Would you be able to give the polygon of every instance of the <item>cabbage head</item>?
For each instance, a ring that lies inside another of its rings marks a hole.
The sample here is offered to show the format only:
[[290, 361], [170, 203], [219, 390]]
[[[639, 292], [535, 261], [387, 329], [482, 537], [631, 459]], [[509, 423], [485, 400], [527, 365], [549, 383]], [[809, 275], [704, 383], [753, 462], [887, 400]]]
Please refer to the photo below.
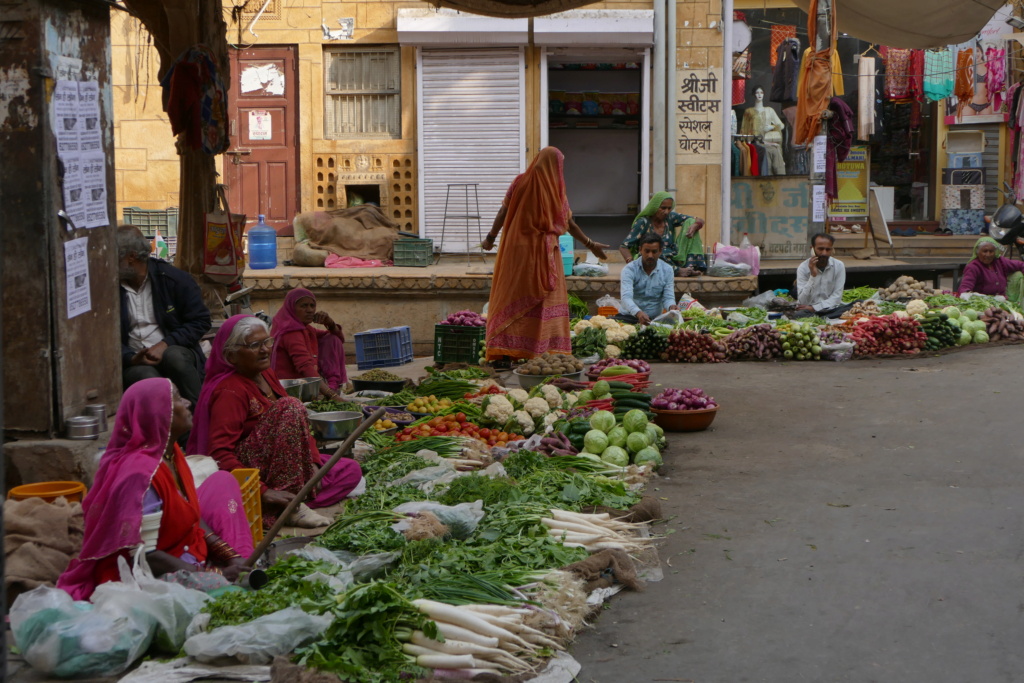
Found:
[[663, 462], [661, 455], [652, 447], [648, 447], [638, 452], [634, 457], [634, 464], [639, 465], [637, 466], [651, 463], [656, 470]]
[[608, 443], [612, 446], [625, 447], [626, 445], [628, 433], [621, 425], [613, 428], [608, 434]]
[[610, 446], [601, 454], [601, 459], [610, 464], [621, 467], [625, 467], [629, 465], [629, 457], [626, 451], [620, 447]]
[[614, 414], [609, 411], [602, 410], [597, 412], [592, 415], [589, 421], [590, 425], [593, 430], [599, 430], [606, 434], [612, 430], [616, 425], [616, 420]]
[[640, 432], [645, 432], [648, 422], [647, 417], [643, 411], [638, 409], [633, 409], [626, 413], [623, 418], [622, 424], [628, 433]]
[[631, 432], [627, 438], [627, 448], [630, 453], [637, 453], [650, 445], [645, 432]]
[[584, 438], [584, 450], [589, 453], [602, 454], [608, 447], [609, 440], [607, 435], [601, 430], [594, 429], [587, 432]]
[[990, 340], [989, 335], [984, 331], [978, 331], [974, 333], [972, 341], [975, 343], [988, 343]]

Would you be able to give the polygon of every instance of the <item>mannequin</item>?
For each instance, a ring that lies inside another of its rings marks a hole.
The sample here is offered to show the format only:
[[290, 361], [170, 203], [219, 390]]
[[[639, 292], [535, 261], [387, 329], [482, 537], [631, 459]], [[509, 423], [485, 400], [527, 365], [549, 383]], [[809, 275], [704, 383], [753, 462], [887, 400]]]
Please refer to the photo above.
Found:
[[764, 106], [764, 89], [760, 86], [755, 86], [753, 93], [755, 102], [753, 107], [748, 108], [744, 113], [741, 133], [747, 135], [760, 135], [766, 143], [781, 144], [784, 125], [776, 112], [773, 108]]

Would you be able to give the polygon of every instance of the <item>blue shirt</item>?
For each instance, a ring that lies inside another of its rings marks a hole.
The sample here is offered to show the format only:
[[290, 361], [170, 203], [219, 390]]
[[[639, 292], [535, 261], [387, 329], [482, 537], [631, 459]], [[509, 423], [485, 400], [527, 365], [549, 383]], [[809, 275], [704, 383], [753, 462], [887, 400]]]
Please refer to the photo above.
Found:
[[620, 299], [624, 308], [622, 312], [634, 316], [641, 310], [653, 319], [658, 316], [665, 310], [676, 304], [674, 288], [674, 269], [666, 263], [659, 259], [653, 272], [649, 276], [644, 270], [642, 260], [638, 258], [627, 264], [623, 269], [620, 276]]

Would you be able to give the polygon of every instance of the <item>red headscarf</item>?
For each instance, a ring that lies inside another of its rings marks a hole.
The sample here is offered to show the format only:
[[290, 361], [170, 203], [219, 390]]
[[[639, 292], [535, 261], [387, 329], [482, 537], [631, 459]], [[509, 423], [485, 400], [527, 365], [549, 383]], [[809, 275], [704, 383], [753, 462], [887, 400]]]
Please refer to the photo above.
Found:
[[214, 338], [210, 354], [206, 361], [205, 378], [201, 392], [193, 411], [193, 424], [186, 449], [188, 454], [207, 454], [209, 439], [210, 403], [213, 392], [222, 381], [236, 372], [235, 367], [224, 358], [225, 345], [235, 326], [242, 319], [255, 316], [240, 314], [231, 317], [221, 326]]
[[136, 547], [142, 542], [141, 531], [143, 498], [159, 466], [170, 441], [170, 430], [173, 412], [173, 384], [166, 378], [151, 378], [137, 382], [126, 390], [118, 409], [113, 432], [94, 479], [95, 483], [83, 501], [84, 525], [84, 538], [81, 552], [59, 579], [57, 585], [77, 599], [87, 599], [95, 587], [94, 571], [97, 562], [122, 550]]
[[[271, 333], [278, 341], [286, 333], [299, 330], [303, 330], [310, 327], [299, 319], [295, 308], [299, 300], [303, 298], [309, 298], [316, 302], [316, 296], [306, 288], [297, 288], [287, 293], [282, 307], [274, 316], [271, 327]], [[275, 344], [272, 351], [271, 362], [271, 367], [277, 369], [277, 355], [281, 344]]]

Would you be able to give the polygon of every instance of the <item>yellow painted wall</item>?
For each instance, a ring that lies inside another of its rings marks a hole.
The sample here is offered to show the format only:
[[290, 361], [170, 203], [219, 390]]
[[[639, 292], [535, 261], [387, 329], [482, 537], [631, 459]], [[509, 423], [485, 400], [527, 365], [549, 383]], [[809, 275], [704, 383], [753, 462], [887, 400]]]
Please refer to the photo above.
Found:
[[[253, 14], [232, 15], [232, 2], [224, 2], [229, 44], [245, 47], [256, 45], [297, 45], [300, 92], [298, 97], [300, 192], [302, 211], [335, 207], [343, 202], [344, 173], [365, 168], [385, 175], [393, 215], [404, 227], [415, 229], [417, 220], [415, 48], [402, 47], [402, 139], [393, 140], [333, 140], [324, 138], [323, 74], [325, 45], [392, 45], [397, 43], [396, 20], [398, 9], [431, 7], [428, 3], [379, 0], [272, 0], [251, 31], [247, 31]], [[159, 62], [146, 31], [125, 12], [112, 15], [118, 216], [127, 205], [155, 209], [178, 205], [178, 165], [169, 123], [162, 110], [161, 93], [156, 77]], [[677, 2], [677, 67], [680, 78], [691, 69], [722, 69], [723, 59], [722, 36], [719, 30], [721, 0]], [[719, 235], [721, 193], [718, 155], [705, 161], [680, 163], [676, 170], [678, 210], [706, 218], [705, 242], [711, 244]], [[530, 159], [536, 153], [540, 137], [537, 115], [540, 100], [539, 47], [527, 47], [527, 141]], [[324, 41], [321, 24], [332, 30], [339, 29], [338, 19], [355, 19], [353, 41]], [[652, 0], [627, 0], [595, 3], [585, 9], [652, 9]]]

